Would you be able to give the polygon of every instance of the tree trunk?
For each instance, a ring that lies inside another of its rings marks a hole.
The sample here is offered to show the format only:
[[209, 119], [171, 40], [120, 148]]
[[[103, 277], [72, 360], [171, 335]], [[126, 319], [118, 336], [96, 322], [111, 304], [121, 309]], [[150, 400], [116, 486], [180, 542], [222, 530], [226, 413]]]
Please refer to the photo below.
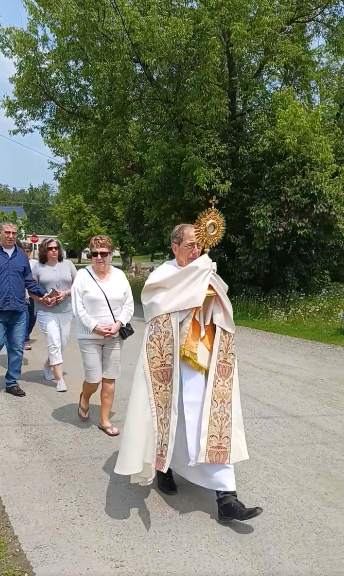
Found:
[[153, 262], [154, 262], [155, 254], [155, 252], [153, 252], [151, 253], [151, 257], [150, 261]]
[[132, 264], [132, 254], [128, 252], [121, 252], [122, 265], [122, 269], [125, 270], [129, 270]]
[[81, 264], [82, 260], [82, 251], [78, 252], [78, 264]]

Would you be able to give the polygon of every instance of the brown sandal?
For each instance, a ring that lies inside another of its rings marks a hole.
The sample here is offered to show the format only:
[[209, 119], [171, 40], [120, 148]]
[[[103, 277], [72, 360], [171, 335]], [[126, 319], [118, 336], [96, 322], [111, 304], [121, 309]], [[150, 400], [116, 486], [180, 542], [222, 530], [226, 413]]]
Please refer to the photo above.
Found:
[[78, 410], [78, 415], [81, 421], [82, 420], [84, 422], [88, 421], [89, 417], [89, 408], [86, 410], [82, 407], [81, 402], [83, 392], [81, 392], [79, 401]]
[[[103, 426], [100, 424], [99, 423], [98, 428], [106, 434], [111, 437], [115, 437], [119, 435], [121, 433], [112, 425], [107, 426]], [[115, 433], [110, 433], [110, 430], [117, 430], [117, 432]]]

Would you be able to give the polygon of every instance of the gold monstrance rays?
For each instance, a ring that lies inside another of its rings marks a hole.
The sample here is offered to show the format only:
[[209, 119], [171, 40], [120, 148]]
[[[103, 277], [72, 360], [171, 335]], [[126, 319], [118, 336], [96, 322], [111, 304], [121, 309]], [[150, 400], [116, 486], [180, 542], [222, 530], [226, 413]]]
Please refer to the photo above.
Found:
[[199, 215], [195, 224], [195, 233], [197, 242], [204, 250], [207, 255], [210, 249], [221, 241], [225, 231], [225, 221], [224, 216], [214, 207], [217, 202], [216, 197], [213, 197], [210, 201], [212, 207], [204, 211]]

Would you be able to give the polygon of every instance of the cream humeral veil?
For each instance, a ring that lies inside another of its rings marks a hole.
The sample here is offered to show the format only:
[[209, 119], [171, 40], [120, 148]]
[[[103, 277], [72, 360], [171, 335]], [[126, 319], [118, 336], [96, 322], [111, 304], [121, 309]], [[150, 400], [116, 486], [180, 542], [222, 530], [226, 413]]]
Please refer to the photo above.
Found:
[[217, 292], [200, 320], [204, 329], [211, 315], [215, 328], [215, 337], [209, 365], [200, 437], [200, 448], [197, 463], [231, 464], [248, 459], [248, 455], [241, 408], [237, 362], [234, 346], [234, 325], [231, 305], [227, 295], [227, 286], [213, 270], [213, 264], [208, 255], [204, 255], [182, 269], [169, 262], [164, 263], [149, 276], [142, 292], [142, 301], [146, 325], [144, 338], [133, 381], [119, 453], [115, 469], [116, 474], [131, 475], [131, 482], [143, 485], [151, 484], [157, 470], [167, 471], [173, 452], [178, 414], [178, 399], [180, 384], [180, 335], [183, 329], [182, 317], [186, 323], [197, 307], [203, 308], [209, 286]]

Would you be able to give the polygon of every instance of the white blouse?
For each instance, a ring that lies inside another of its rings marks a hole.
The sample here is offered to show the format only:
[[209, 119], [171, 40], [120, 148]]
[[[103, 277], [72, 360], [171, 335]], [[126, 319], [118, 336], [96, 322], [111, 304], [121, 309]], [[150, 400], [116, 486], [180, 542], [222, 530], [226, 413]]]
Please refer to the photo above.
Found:
[[104, 295], [100, 288], [105, 292], [109, 302], [115, 319], [125, 325], [130, 321], [134, 313], [134, 303], [131, 288], [127, 278], [122, 271], [112, 266], [110, 277], [105, 281], [100, 281], [90, 266], [88, 269], [97, 282], [97, 284], [86, 269], [80, 269], [77, 274], [71, 290], [73, 312], [77, 320], [76, 333], [76, 339], [103, 339], [103, 337], [93, 332], [94, 328], [98, 325], [104, 327], [112, 325], [114, 321]]

